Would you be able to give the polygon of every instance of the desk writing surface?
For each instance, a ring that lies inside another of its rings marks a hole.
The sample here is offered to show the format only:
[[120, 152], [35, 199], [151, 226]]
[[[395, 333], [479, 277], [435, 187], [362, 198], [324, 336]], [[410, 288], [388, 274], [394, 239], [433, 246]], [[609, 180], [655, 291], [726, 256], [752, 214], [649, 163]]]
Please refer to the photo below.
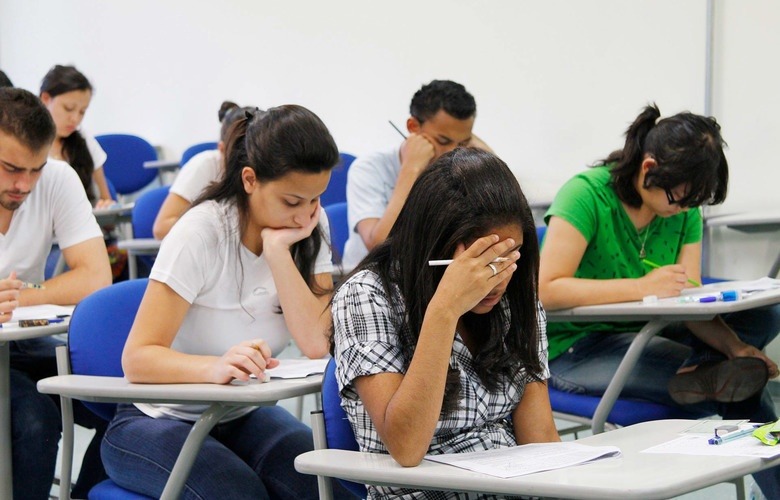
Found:
[[713, 319], [716, 315], [756, 308], [780, 303], [780, 289], [756, 292], [737, 301], [729, 302], [718, 301], [711, 303], [679, 303], [672, 300], [662, 300], [656, 303], [646, 304], [640, 301], [599, 305], [583, 306], [547, 312], [548, 321], [648, 321], [656, 319], [676, 321]]
[[212, 402], [231, 403], [242, 405], [249, 403], [261, 404], [318, 392], [322, 383], [322, 374], [300, 379], [273, 380], [265, 383], [257, 382], [243, 385], [201, 384], [132, 384], [126, 378], [77, 375], [64, 375], [42, 379], [38, 384], [38, 390], [43, 393], [59, 394], [81, 400], [97, 402], [126, 402], [200, 404]]
[[734, 214], [714, 216], [707, 218], [705, 223], [709, 227], [713, 227], [724, 226], [747, 232], [772, 231], [780, 229], [780, 210], [768, 210], [768, 211], [740, 213]]
[[313, 474], [319, 472], [359, 482], [424, 489], [436, 489], [505, 495], [529, 495], [589, 499], [617, 498], [638, 499], [669, 498], [758, 471], [780, 463], [780, 459], [768, 461], [747, 457], [712, 457], [644, 454], [640, 451], [669, 440], [696, 422], [691, 420], [663, 420], [643, 423], [578, 440], [581, 444], [618, 446], [623, 453], [622, 457], [606, 459], [578, 466], [504, 479], [497, 478], [441, 464], [424, 461], [417, 467], [403, 468], [388, 455], [355, 452], [342, 450], [316, 450], [296, 457], [295, 464], [297, 471]]

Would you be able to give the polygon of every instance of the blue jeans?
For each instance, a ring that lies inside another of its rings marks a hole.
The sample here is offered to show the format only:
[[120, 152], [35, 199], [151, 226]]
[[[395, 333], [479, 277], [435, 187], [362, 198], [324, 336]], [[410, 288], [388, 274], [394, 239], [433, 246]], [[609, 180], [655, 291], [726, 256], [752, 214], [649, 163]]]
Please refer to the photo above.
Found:
[[[313, 449], [311, 430], [279, 406], [258, 408], [248, 415], [235, 420], [217, 425], [206, 439], [196, 459], [182, 495], [183, 499], [302, 499], [318, 497], [316, 476], [301, 474], [294, 470], [293, 460], [300, 454]], [[108, 429], [102, 445], [102, 457], [109, 476], [120, 486], [152, 497], [159, 498], [182, 446], [192, 426], [191, 422], [162, 418], [150, 418], [132, 405], [121, 404]], [[346, 490], [333, 488], [338, 498], [350, 498]]]
[[[698, 364], [707, 361], [717, 361], [725, 359], [724, 355], [710, 348], [696, 338], [681, 325], [671, 325], [658, 336], [653, 337], [644, 350], [620, 395], [622, 398], [647, 400], [670, 406], [679, 406], [671, 398], [667, 389], [668, 382], [681, 366]], [[572, 347], [549, 363], [551, 374], [550, 385], [561, 391], [602, 396], [619, 365], [636, 334], [624, 333], [602, 333], [594, 332], [577, 341]], [[780, 306], [772, 306], [723, 315], [724, 320], [744, 342], [762, 349], [780, 333]], [[718, 413], [726, 419], [748, 418], [755, 422], [770, 422], [778, 419], [768, 388], [746, 401], [734, 403], [705, 402], [680, 408], [690, 413], [693, 419]], [[769, 493], [780, 493], [780, 466], [753, 475], [767, 498], [772, 498]]]
[[[60, 398], [39, 393], [35, 385], [38, 380], [57, 374], [54, 348], [63, 343], [51, 337], [10, 342], [10, 372], [13, 480], [14, 498], [37, 499], [47, 499], [53, 481], [61, 429]], [[100, 458], [98, 444], [102, 438], [107, 423], [89, 411], [79, 401], [73, 401], [74, 420], [80, 425], [97, 431], [84, 457], [78, 480], [71, 493], [74, 498], [86, 498], [89, 488], [106, 478]]]

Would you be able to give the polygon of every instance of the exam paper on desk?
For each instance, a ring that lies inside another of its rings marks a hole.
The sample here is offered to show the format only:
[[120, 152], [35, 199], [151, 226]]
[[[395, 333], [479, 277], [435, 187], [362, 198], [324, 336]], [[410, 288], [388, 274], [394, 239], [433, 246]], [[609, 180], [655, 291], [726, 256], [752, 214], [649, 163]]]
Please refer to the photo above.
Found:
[[72, 315], [75, 306], [64, 306], [49, 304], [43, 304], [41, 305], [20, 307], [14, 310], [12, 318], [13, 321], [32, 319], [48, 319], [55, 318], [59, 315]]
[[326, 366], [330, 358], [317, 359], [297, 358], [284, 358], [279, 360], [279, 366], [265, 371], [272, 378], [280, 378], [284, 379], [303, 378], [312, 375], [324, 373]]
[[652, 447], [642, 451], [642, 453], [695, 455], [714, 456], [742, 456], [764, 458], [773, 458], [780, 455], [780, 446], [769, 446], [762, 443], [756, 438], [750, 435], [719, 445], [711, 445], [707, 442], [710, 436], [688, 434]]
[[622, 454], [618, 447], [610, 446], [591, 446], [568, 442], [559, 442], [555, 443], [540, 443], [523, 445], [514, 447], [464, 453], [433, 455], [427, 455], [425, 459], [501, 478], [507, 478], [577, 465], [604, 458], [618, 457]]

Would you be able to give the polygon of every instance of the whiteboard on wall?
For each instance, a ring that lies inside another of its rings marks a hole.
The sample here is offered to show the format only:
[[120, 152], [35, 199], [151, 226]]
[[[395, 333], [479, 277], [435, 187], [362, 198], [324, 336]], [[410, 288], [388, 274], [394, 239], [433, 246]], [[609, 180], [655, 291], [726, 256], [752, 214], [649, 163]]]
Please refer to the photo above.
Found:
[[55, 63], [75, 63], [93, 82], [96, 92], [84, 125], [93, 133], [128, 132], [142, 135], [174, 157], [192, 143], [214, 139], [218, 131], [216, 110], [223, 99], [264, 107], [295, 102], [314, 110], [328, 125], [341, 149], [358, 155], [398, 144], [399, 137], [386, 120], [404, 124], [411, 95], [423, 84], [437, 77], [461, 82], [477, 97], [478, 113], [475, 131], [507, 162], [525, 186], [529, 198], [551, 195], [565, 179], [622, 145], [622, 132], [646, 103], [656, 101], [664, 115], [684, 110], [703, 112], [706, 1], [646, 0], [533, 1], [527, 0], [451, 0], [372, 2], [354, 0], [273, 2], [269, 1], [227, 0], [221, 2], [72, 0], [64, 3], [39, 0], [0, 0], [0, 64], [19, 85], [35, 91], [45, 71]]

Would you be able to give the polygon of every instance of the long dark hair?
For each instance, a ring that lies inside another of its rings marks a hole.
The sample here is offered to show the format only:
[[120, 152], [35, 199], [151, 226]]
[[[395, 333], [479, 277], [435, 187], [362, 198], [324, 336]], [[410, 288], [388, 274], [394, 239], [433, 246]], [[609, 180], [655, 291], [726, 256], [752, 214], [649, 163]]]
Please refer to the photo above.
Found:
[[[92, 188], [92, 175], [94, 171], [94, 161], [87, 147], [86, 141], [77, 129], [68, 136], [62, 139], [62, 145], [61, 156], [73, 167], [80, 179], [90, 201], [93, 202], [95, 198]], [[41, 83], [40, 94], [47, 93], [53, 98], [72, 91], [94, 91], [88, 79], [73, 66], [56, 65], [46, 74]]]
[[[405, 310], [405, 329], [410, 335], [401, 338], [401, 348], [407, 363], [411, 362], [426, 310], [443, 276], [445, 268], [428, 266], [426, 261], [452, 256], [460, 243], [468, 245], [494, 228], [516, 223], [524, 233], [521, 257], [500, 304], [487, 314], [465, 313], [463, 321], [479, 343], [475, 359], [476, 370], [483, 384], [493, 391], [501, 378], [516, 378], [518, 364], [524, 366], [528, 375], [535, 378], [542, 372], [538, 344], [540, 335], [537, 322], [539, 249], [532, 213], [516, 178], [502, 160], [490, 153], [472, 148], [459, 148], [442, 156], [423, 172], [414, 185], [386, 241], [371, 251], [354, 272], [369, 268], [378, 274], [393, 305]], [[443, 413], [454, 410], [457, 406], [460, 383], [458, 371], [450, 367], [444, 396]], [[399, 290], [403, 304], [396, 304], [394, 286]]]
[[[241, 173], [245, 166], [251, 167], [259, 181], [266, 182], [278, 179], [292, 172], [317, 173], [330, 170], [339, 162], [339, 153], [336, 144], [324, 123], [311, 111], [299, 105], [284, 105], [264, 111], [247, 111], [231, 125], [226, 143], [225, 162], [225, 174], [220, 181], [209, 186], [193, 204], [196, 205], [206, 200], [234, 203], [238, 210], [240, 221], [239, 233], [243, 234], [248, 222], [248, 195], [244, 188]], [[294, 244], [291, 248], [291, 253], [298, 269], [312, 291], [318, 294], [327, 293], [317, 286], [313, 273], [315, 259], [324, 241], [319, 225], [310, 236]]]
[[647, 173], [643, 188], [656, 187], [664, 189], [672, 189], [683, 184], [689, 188], [677, 204], [684, 207], [694, 207], [706, 204], [720, 204], [725, 200], [728, 186], [728, 165], [723, 149], [725, 142], [720, 135], [720, 126], [714, 118], [683, 112], [656, 122], [660, 116], [659, 108], [655, 104], [646, 106], [625, 133], [626, 139], [623, 149], [615, 151], [596, 165], [615, 164], [611, 169], [612, 182], [619, 198], [631, 207], [640, 207], [643, 201], [634, 184], [636, 176], [646, 154], [655, 159], [657, 166]]

